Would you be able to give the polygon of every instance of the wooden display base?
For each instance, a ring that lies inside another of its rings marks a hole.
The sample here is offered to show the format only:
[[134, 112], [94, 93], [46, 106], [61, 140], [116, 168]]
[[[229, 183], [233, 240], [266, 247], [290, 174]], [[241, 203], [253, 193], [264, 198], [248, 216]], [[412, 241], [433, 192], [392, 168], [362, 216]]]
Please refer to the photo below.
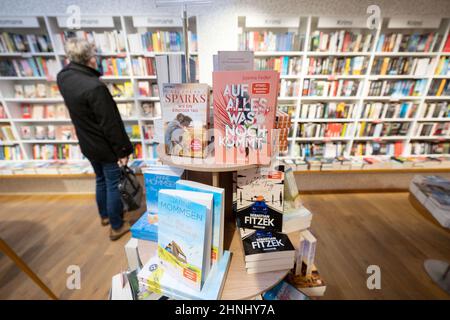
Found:
[[[245, 267], [244, 259], [241, 241], [238, 232], [232, 223], [225, 224], [225, 236], [224, 249], [228, 250], [232, 253], [230, 265], [221, 298], [223, 300], [240, 300], [251, 299], [270, 289], [276, 285], [288, 274], [289, 270], [275, 271], [253, 274], [247, 274]], [[144, 264], [153, 256], [157, 254], [157, 243], [143, 240], [138, 240], [138, 250], [141, 260]], [[296, 232], [288, 235], [296, 250], [300, 234]]]

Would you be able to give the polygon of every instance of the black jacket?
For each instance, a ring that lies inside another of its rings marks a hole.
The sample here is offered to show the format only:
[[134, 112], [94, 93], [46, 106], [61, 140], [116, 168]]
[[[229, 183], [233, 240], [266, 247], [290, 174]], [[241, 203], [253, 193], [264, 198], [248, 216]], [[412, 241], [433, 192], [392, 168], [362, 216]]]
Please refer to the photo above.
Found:
[[114, 100], [105, 84], [99, 80], [100, 73], [90, 67], [71, 62], [58, 73], [57, 80], [57, 84], [67, 106], [79, 140], [79, 144], [82, 152], [88, 159], [101, 162], [115, 162], [120, 158], [130, 155], [133, 151], [133, 147], [126, 133], [121, 117]]

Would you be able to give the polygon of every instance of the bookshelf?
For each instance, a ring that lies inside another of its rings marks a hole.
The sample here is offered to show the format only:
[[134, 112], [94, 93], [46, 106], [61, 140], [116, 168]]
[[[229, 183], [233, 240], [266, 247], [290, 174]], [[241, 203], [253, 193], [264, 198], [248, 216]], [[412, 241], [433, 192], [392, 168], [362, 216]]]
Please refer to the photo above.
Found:
[[[49, 160], [44, 155], [42, 159], [34, 159], [38, 149], [55, 148], [54, 152], [60, 148], [64, 149], [62, 158], [69, 161], [82, 159], [74, 133], [69, 134], [66, 129], [72, 126], [68, 113], [61, 114], [64, 101], [58, 92], [55, 80], [56, 73], [67, 63], [64, 51], [63, 43], [68, 36], [84, 37], [95, 42], [104, 72], [102, 79], [108, 86], [119, 108], [131, 141], [135, 147], [134, 159], [151, 159], [156, 157], [156, 146], [153, 140], [153, 120], [160, 118], [159, 93], [154, 91], [157, 81], [154, 59], [156, 55], [165, 54], [183, 55], [182, 24], [181, 17], [167, 16], [135, 16], [83, 15], [80, 29], [71, 29], [65, 16], [39, 16], [15, 17], [15, 24], [21, 28], [13, 28], [9, 25], [0, 26], [0, 31], [18, 35], [29, 41], [29, 35], [40, 36], [46, 39], [48, 47], [46, 52], [41, 52], [33, 48], [20, 48], [21, 52], [16, 52], [17, 47], [0, 50], [0, 61], [11, 61], [15, 59], [51, 59], [54, 63], [51, 73], [39, 74], [0, 74], [0, 103], [4, 116], [0, 116], [0, 126], [10, 126], [15, 139], [0, 142], [0, 148], [8, 147], [9, 160], [13, 161], [22, 160], [41, 161]], [[189, 17], [189, 44], [192, 57], [197, 58], [196, 17]], [[144, 82], [151, 91], [149, 95], [140, 95], [140, 82]], [[46, 135], [35, 138], [37, 129], [46, 131]], [[24, 116], [24, 106], [29, 109], [30, 116]], [[24, 132], [34, 131], [30, 137], [24, 137]], [[17, 87], [22, 87], [22, 95], [17, 94]], [[35, 110], [45, 109], [40, 113]], [[2, 150], [0, 157], [6, 153]], [[142, 40], [145, 34], [146, 42]], [[198, 59], [196, 63], [198, 69]]]
[[[438, 109], [437, 104], [443, 109], [448, 99], [448, 83], [450, 76], [447, 67], [450, 54], [446, 41], [449, 34], [449, 19], [403, 18], [399, 17], [385, 18], [372, 30], [367, 28], [365, 19], [358, 17], [339, 17], [239, 16], [238, 20], [239, 44], [237, 48], [241, 50], [259, 48], [255, 53], [255, 60], [263, 56], [265, 60], [281, 58], [290, 59], [297, 56], [301, 61], [299, 70], [294, 76], [281, 71], [281, 88], [285, 79], [298, 81], [297, 92], [288, 97], [280, 93], [279, 107], [292, 115], [292, 126], [289, 137], [289, 152], [281, 157], [285, 159], [302, 159], [314, 149], [319, 150], [315, 155], [329, 157], [339, 152], [344, 156], [357, 159], [368, 155], [366, 146], [380, 145], [381, 155], [401, 152], [402, 156], [418, 155], [431, 156], [439, 155], [439, 144], [450, 143], [450, 118], [448, 112], [438, 111], [427, 113], [428, 108]], [[272, 49], [259, 44], [265, 35], [292, 32], [298, 37], [298, 41], [284, 51], [261, 51], [261, 49]], [[435, 125], [442, 135], [418, 134], [419, 129], [428, 124]], [[346, 128], [345, 135], [335, 137], [332, 131], [325, 128]], [[383, 109], [377, 117], [364, 111], [371, 106]], [[334, 94], [346, 84], [358, 84], [358, 88]], [[255, 69], [264, 69], [267, 65], [256, 62]], [[403, 94], [408, 84], [413, 94]], [[363, 131], [368, 127], [374, 128], [370, 135]], [[440, 86], [444, 86], [441, 94], [435, 94]], [[269, 65], [279, 71], [280, 65]], [[407, 46], [415, 40], [416, 46]], [[308, 108], [316, 108], [310, 113]], [[313, 131], [313, 127], [322, 129]]]

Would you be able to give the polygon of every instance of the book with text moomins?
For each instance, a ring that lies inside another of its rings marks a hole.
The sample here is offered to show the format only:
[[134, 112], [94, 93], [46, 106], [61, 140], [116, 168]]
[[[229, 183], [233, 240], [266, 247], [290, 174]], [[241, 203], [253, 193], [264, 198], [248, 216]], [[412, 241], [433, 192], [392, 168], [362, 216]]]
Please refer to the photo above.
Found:
[[213, 207], [213, 194], [198, 192], [179, 190], [164, 189], [159, 191], [158, 202], [159, 219], [158, 234], [158, 254], [162, 267], [176, 279], [188, 287], [200, 291], [210, 270], [211, 256], [212, 217]]
[[273, 130], [277, 105], [277, 100], [279, 77], [279, 73], [275, 71], [218, 71], [213, 73], [214, 111], [214, 135], [215, 159], [217, 163], [256, 164], [269, 164], [272, 153]]

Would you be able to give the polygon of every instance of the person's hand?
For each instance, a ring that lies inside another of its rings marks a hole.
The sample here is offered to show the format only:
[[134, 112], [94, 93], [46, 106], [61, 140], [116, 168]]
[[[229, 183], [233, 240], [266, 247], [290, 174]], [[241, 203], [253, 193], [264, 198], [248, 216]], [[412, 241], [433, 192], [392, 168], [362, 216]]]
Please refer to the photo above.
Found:
[[129, 157], [128, 159], [128, 155], [127, 157], [121, 158], [118, 160], [118, 164], [120, 167], [125, 166], [127, 165]]

